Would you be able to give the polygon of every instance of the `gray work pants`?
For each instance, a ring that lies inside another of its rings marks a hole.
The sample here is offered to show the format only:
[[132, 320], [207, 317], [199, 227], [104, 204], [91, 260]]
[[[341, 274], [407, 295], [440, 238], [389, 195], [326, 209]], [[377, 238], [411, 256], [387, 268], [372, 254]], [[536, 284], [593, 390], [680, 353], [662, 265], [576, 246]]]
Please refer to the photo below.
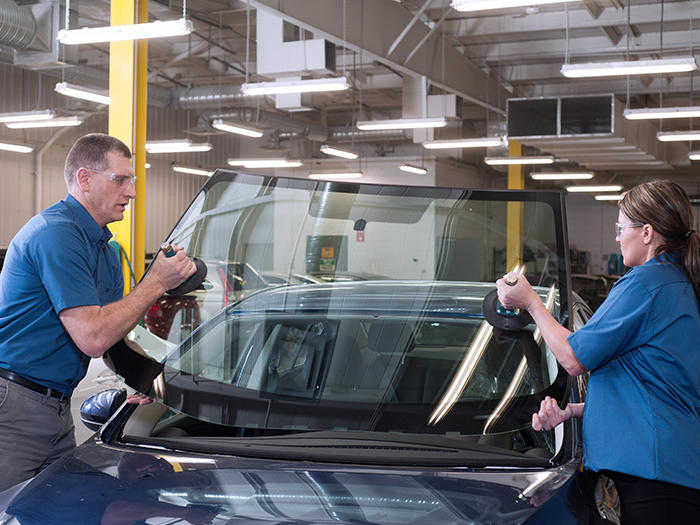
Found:
[[0, 377], [0, 492], [34, 476], [65, 453], [75, 448], [74, 426], [70, 410], [70, 399], [60, 400], [33, 391]]

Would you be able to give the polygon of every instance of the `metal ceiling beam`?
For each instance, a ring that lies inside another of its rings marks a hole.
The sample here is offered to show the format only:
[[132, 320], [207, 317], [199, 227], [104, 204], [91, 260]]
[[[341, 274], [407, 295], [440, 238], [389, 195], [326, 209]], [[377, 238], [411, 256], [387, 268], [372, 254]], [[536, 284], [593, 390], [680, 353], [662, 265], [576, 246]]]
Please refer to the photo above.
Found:
[[423, 13], [432, 2], [432, 0], [427, 0], [421, 8], [421, 9], [416, 12], [411, 20], [397, 37], [389, 48], [387, 52], [387, 56], [391, 55], [396, 48], [407, 34]]
[[[565, 39], [559, 40], [536, 40], [524, 42], [510, 42], [499, 44], [490, 44], [465, 46], [465, 51], [472, 60], [479, 62], [484, 60], [494, 63], [507, 63], [511, 61], [518, 63], [529, 60], [539, 64], [549, 58], [563, 58], [566, 45]], [[573, 39], [569, 41], [569, 57], [595, 57], [595, 61], [611, 60], [615, 57], [625, 56], [627, 49], [625, 37], [621, 38], [617, 45], [611, 45], [610, 40], [605, 36]], [[659, 34], [646, 33], [630, 41], [630, 53], [636, 56], [659, 52]], [[684, 51], [685, 55], [689, 54], [691, 39], [690, 32], [665, 33], [663, 41], [664, 51]], [[700, 28], [694, 37], [696, 42], [700, 36]]]
[[393, 35], [397, 35], [410, 22], [411, 14], [392, 0], [355, 1], [346, 3], [347, 11], [343, 17], [343, 0], [251, 0], [250, 4], [256, 8], [269, 10], [291, 23], [316, 33], [340, 46], [369, 55], [379, 62], [404, 75], [429, 77], [433, 85], [459, 96], [468, 101], [502, 114], [505, 100], [513, 95], [499, 85], [497, 81], [489, 77], [477, 66], [450, 45], [443, 45], [440, 35], [433, 35], [407, 63], [403, 63], [408, 54], [430, 30], [424, 26], [415, 26], [389, 58], [387, 54]]
[[[536, 15], [520, 17], [509, 17], [501, 15], [469, 18], [453, 18], [445, 22], [446, 30], [455, 36], [462, 35], [473, 37], [499, 35], [507, 35], [532, 32], [563, 31], [566, 25], [565, 14], [563, 9], [558, 12], [541, 12]], [[569, 9], [569, 30], [596, 29], [602, 26], [611, 25], [623, 28], [627, 26], [627, 10], [605, 9], [596, 19], [585, 9]], [[665, 32], [673, 23], [679, 23], [688, 28], [691, 11], [696, 22], [700, 19], [700, 0], [690, 2], [667, 2], [664, 6], [664, 28]], [[646, 5], [633, 5], [630, 14], [631, 23], [638, 26], [648, 25], [659, 28], [660, 12], [659, 4], [648, 4]], [[693, 28], [699, 24], [693, 22]]]

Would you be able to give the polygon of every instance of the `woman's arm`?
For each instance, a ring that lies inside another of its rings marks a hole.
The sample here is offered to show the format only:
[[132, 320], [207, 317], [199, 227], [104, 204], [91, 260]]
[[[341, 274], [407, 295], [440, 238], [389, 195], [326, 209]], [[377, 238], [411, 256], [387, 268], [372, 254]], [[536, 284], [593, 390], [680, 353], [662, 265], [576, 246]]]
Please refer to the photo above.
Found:
[[498, 297], [503, 306], [510, 309], [523, 308], [529, 312], [539, 329], [547, 345], [554, 356], [570, 375], [575, 376], [581, 375], [587, 371], [577, 358], [567, 339], [572, 332], [561, 325], [546, 308], [539, 296], [532, 288], [524, 276], [515, 273], [511, 273], [505, 276], [512, 280], [517, 279], [517, 283], [511, 286], [502, 278], [497, 281]]

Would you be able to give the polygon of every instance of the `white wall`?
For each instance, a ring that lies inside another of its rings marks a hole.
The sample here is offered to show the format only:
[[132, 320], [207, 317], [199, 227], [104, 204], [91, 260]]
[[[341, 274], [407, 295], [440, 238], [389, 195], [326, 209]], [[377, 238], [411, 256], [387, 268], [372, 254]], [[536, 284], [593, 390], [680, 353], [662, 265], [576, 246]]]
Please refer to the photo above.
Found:
[[584, 195], [566, 194], [566, 204], [569, 243], [570, 247], [590, 252], [589, 273], [594, 274], [608, 274], [608, 258], [611, 253], [620, 253], [619, 247], [615, 240], [614, 225], [617, 220], [618, 208], [616, 202], [596, 201], [591, 195]]

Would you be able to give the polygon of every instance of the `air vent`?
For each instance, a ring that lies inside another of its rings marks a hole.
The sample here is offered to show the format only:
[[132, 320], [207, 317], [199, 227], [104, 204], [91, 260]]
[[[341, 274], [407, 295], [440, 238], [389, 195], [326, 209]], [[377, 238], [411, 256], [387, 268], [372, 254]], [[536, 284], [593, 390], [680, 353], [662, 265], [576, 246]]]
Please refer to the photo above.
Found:
[[614, 130], [614, 103], [613, 94], [596, 96], [558, 97], [530, 99], [508, 99], [507, 129], [509, 138], [565, 137], [569, 136], [611, 134]]

